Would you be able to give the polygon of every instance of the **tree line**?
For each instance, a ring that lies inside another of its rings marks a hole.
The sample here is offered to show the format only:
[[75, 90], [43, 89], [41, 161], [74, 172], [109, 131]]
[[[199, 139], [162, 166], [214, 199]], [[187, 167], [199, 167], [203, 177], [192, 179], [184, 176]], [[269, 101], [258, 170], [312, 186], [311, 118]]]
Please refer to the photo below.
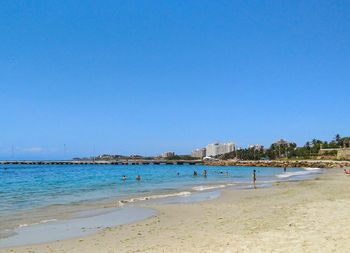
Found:
[[[310, 159], [316, 156], [319, 156], [320, 149], [333, 149], [345, 147], [350, 147], [350, 137], [342, 137], [338, 134], [330, 141], [323, 141], [318, 139], [314, 139], [311, 141], [307, 141], [303, 147], [297, 147], [296, 143], [291, 142], [287, 143], [279, 144], [274, 143], [267, 149], [257, 149], [253, 148], [241, 149], [237, 149], [232, 152], [217, 156], [217, 158], [225, 160], [229, 159], [252, 160], [257, 160], [268, 159], [272, 160], [277, 159], [294, 159], [292, 158]], [[329, 151], [325, 151], [323, 155], [328, 156], [335, 156], [338, 152], [335, 150], [331, 150]]]

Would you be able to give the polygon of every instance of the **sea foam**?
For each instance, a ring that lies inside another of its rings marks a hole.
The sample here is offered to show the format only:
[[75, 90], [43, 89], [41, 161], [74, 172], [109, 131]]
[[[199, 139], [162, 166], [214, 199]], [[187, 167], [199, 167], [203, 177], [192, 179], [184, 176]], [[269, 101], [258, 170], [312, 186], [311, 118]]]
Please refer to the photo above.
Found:
[[125, 204], [137, 202], [142, 201], [157, 199], [171, 197], [176, 197], [183, 196], [183, 197], [191, 195], [191, 192], [185, 191], [181, 192], [168, 194], [152, 195], [141, 197], [127, 199], [118, 201], [118, 205], [121, 206], [122, 206]]
[[318, 173], [322, 170], [319, 168], [303, 168], [304, 170], [302, 171], [286, 172], [279, 174], [276, 175], [276, 177], [281, 178], [288, 178], [297, 176], [301, 176], [310, 175], [316, 173]]
[[231, 185], [234, 185], [232, 184], [222, 184], [220, 185], [205, 185], [192, 187], [193, 190], [198, 191], [204, 191], [214, 189], [227, 187]]

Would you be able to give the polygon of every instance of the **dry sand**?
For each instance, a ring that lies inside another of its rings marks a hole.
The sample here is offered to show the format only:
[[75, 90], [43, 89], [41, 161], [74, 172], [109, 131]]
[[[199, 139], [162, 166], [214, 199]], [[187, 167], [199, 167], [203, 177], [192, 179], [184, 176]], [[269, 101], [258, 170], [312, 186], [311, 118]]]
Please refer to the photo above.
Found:
[[153, 208], [159, 211], [158, 215], [142, 221], [112, 228], [108, 228], [96, 234], [68, 240], [30, 246], [9, 248], [0, 248], [0, 252], [33, 252], [37, 253], [46, 252], [146, 252], [350, 252], [350, 177], [345, 175], [342, 169], [330, 169], [328, 172], [306, 181], [277, 183], [276, 187], [244, 190], [223, 190], [220, 198], [209, 201], [186, 204], [168, 204], [152, 205]]

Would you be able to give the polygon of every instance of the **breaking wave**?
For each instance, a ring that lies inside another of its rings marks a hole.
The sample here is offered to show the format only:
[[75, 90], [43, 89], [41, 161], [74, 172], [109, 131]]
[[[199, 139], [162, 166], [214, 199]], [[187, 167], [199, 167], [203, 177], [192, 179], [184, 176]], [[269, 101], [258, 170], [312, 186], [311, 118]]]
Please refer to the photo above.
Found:
[[198, 186], [192, 187], [193, 190], [198, 191], [202, 191], [209, 190], [213, 189], [222, 188], [234, 185], [235, 184], [222, 184], [218, 185], [212, 185]]
[[319, 173], [321, 172], [321, 169], [319, 168], [302, 168], [305, 170], [301, 171], [290, 172], [286, 172], [279, 174], [277, 174], [276, 177], [283, 179], [283, 178], [287, 178], [299, 176], [304, 176]]

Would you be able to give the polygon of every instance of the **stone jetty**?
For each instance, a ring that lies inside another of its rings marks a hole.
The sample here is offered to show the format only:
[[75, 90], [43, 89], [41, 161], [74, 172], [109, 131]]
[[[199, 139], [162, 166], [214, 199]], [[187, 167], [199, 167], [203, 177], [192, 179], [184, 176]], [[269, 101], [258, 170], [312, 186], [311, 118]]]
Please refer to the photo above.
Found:
[[188, 164], [191, 165], [201, 164], [204, 162], [201, 160], [120, 160], [118, 161], [0, 161], [0, 165], [3, 164], [15, 164], [38, 165], [147, 165], [151, 164], [158, 165], [162, 164], [171, 165], [175, 165], [173, 164], [180, 165]]

